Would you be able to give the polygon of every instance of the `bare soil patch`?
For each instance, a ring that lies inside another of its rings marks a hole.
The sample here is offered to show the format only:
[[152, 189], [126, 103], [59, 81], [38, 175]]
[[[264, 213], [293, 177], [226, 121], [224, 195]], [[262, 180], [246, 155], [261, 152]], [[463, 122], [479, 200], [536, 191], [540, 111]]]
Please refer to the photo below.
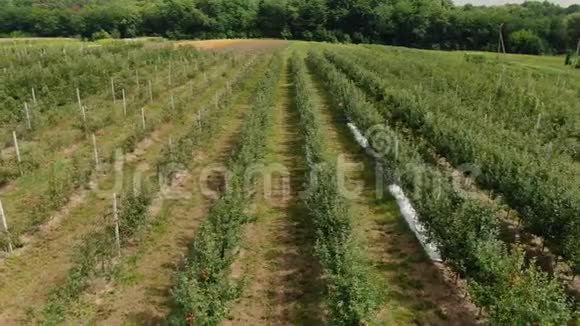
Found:
[[202, 49], [211, 50], [234, 50], [238, 51], [249, 50], [274, 50], [283, 48], [288, 45], [288, 41], [273, 39], [220, 39], [218, 40], [185, 41], [177, 42], [175, 45], [179, 47], [184, 46], [191, 46]]

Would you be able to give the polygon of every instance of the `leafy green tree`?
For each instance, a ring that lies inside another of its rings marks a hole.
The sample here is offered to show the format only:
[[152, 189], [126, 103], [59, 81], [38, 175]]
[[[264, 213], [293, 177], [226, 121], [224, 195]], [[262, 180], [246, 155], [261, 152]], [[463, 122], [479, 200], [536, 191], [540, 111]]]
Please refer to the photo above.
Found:
[[294, 35], [298, 35], [305, 39], [310, 40], [314, 39], [314, 33], [318, 31], [324, 30], [327, 24], [328, 10], [325, 0], [291, 0], [289, 3], [289, 14], [291, 29]]
[[567, 32], [569, 40], [569, 44], [571, 48], [575, 47], [577, 43], [580, 38], [580, 12], [578, 12], [571, 15], [570, 15], [566, 18], [566, 22]]
[[451, 0], [154, 0], [150, 1], [130, 0], [0, 0], [0, 34], [7, 35], [70, 36], [80, 35], [87, 38], [102, 30], [123, 38], [144, 35], [158, 35], [174, 38], [209, 38], [265, 36], [327, 41], [380, 43], [427, 48], [446, 49], [485, 50], [496, 51], [499, 26], [503, 24], [504, 35], [514, 51], [524, 53], [564, 53], [567, 49], [575, 48], [580, 35], [580, 4], [565, 8], [546, 2], [529, 1], [521, 5], [491, 6], [455, 6]]
[[190, 1], [183, 0], [166, 0], [161, 3], [157, 3], [145, 9], [143, 20], [143, 28], [147, 35], [161, 35], [174, 38], [197, 37], [202, 36], [205, 31], [209, 29], [212, 23], [211, 19], [198, 8]]
[[91, 39], [92, 40], [96, 41], [97, 40], [109, 39], [112, 38], [111, 34], [104, 30], [100, 30], [92, 34]]
[[540, 54], [544, 53], [544, 47], [542, 39], [535, 33], [530, 30], [521, 30], [512, 33], [509, 38], [511, 51], [513, 52], [529, 54]]
[[263, 36], [272, 37], [282, 37], [289, 36], [284, 31], [288, 32], [288, 14], [285, 1], [281, 0], [259, 0], [258, 9], [256, 21], [257, 27]]

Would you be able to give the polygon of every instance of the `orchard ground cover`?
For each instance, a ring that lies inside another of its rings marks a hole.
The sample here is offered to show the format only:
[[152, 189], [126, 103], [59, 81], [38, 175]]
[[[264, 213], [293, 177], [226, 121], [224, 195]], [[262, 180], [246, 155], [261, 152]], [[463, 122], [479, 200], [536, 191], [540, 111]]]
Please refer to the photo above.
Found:
[[[2, 170], [7, 171], [0, 194], [8, 229], [2, 233], [0, 320], [6, 324], [147, 324], [208, 325], [281, 324], [334, 325], [377, 324], [564, 324], [576, 318], [580, 246], [578, 145], [580, 128], [578, 72], [557, 64], [561, 58], [418, 50], [370, 45], [342, 45], [274, 40], [165, 41], [158, 39], [92, 43], [33, 39], [0, 44], [0, 52], [8, 57], [0, 83], [11, 86], [2, 93]], [[400, 186], [412, 204], [430, 242], [438, 246], [443, 261], [432, 262], [405, 221], [390, 189], [392, 185]], [[21, 156], [32, 161], [18, 160], [12, 131], [17, 131]], [[508, 219], [516, 236], [505, 238], [502, 227]], [[79, 106], [76, 89], [84, 89]], [[355, 128], [365, 140], [357, 144]]]

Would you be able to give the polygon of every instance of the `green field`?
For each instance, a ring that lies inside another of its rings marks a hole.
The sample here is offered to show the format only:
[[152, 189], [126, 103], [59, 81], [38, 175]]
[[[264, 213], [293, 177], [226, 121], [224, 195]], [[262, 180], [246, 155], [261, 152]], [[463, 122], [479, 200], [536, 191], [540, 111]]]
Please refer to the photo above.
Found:
[[[175, 325], [561, 325], [577, 323], [580, 255], [580, 71], [564, 65], [564, 57], [422, 50], [374, 45], [353, 45], [275, 40], [168, 41], [156, 37], [119, 41], [82, 42], [70, 39], [0, 40], [0, 196], [7, 227], [0, 232], [0, 324]], [[432, 260], [421, 244], [424, 235], [442, 259]], [[425, 231], [416, 236], [410, 214], [415, 216]]]

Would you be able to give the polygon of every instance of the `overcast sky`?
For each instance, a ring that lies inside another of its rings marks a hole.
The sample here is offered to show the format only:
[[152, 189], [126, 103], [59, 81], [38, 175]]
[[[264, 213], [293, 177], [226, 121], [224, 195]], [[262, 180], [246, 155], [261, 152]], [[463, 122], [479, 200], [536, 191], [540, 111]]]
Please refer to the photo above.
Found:
[[[522, 3], [526, 0], [454, 0], [455, 3], [461, 5], [468, 3], [471, 3], [475, 5], [496, 5], [508, 3]], [[580, 4], [580, 0], [548, 0], [551, 2], [556, 3], [562, 6], [566, 7], [573, 4]]]

